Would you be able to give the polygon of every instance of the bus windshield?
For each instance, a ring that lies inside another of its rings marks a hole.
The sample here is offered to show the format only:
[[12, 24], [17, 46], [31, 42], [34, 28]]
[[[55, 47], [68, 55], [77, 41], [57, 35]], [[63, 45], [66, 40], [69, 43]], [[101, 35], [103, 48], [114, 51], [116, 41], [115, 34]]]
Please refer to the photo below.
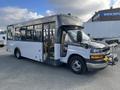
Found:
[[81, 31], [82, 35], [82, 42], [86, 41], [90, 41], [90, 37], [85, 33], [81, 30], [68, 30], [68, 32], [72, 40], [72, 41], [77, 42], [77, 35], [78, 31]]
[[91, 41], [91, 39], [84, 31], [80, 31], [82, 32], [82, 38], [83, 40], [81, 41]]

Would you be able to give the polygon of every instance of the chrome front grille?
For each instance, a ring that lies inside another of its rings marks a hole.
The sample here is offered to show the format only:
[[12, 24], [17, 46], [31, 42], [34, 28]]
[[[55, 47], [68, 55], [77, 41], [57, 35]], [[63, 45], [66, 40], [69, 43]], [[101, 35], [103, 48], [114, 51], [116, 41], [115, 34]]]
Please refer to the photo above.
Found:
[[106, 55], [110, 55], [112, 52], [110, 47], [105, 47], [103, 50], [103, 51]]
[[103, 50], [103, 52], [107, 52], [110, 51], [110, 47], [105, 47]]

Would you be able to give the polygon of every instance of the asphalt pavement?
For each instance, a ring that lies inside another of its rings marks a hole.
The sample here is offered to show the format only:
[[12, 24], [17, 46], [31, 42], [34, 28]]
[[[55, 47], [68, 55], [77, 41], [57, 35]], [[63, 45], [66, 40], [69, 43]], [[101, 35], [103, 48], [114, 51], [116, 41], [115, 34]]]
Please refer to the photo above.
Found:
[[[7, 52], [5, 48], [0, 48], [0, 90], [120, 90], [120, 62], [116, 63], [118, 64], [114, 66], [109, 66], [106, 68], [102, 70], [96, 71], [92, 71], [87, 73], [83, 75], [77, 75], [73, 73], [65, 66], [56, 67], [39, 63], [28, 59], [23, 59], [19, 60], [17, 59], [12, 55]], [[120, 51], [118, 48], [117, 51], [116, 51], [120, 59]]]

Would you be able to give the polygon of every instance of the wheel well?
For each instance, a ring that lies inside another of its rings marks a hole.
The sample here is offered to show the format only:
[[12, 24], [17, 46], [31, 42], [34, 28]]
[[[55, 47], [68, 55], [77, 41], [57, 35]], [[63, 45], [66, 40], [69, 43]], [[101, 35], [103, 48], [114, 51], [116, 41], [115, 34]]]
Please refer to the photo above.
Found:
[[85, 63], [86, 63], [85, 59], [81, 56], [77, 54], [73, 54], [69, 56], [67, 64], [68, 63], [69, 65], [71, 57], [76, 56], [78, 56], [82, 58], [84, 62]]

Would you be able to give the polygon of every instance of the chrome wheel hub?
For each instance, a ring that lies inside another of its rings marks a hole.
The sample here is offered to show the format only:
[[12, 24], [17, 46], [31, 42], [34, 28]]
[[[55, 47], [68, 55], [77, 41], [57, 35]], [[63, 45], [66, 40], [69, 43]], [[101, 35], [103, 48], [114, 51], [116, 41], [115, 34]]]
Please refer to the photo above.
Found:
[[81, 64], [79, 60], [75, 60], [72, 64], [72, 69], [75, 71], [77, 71], [81, 70]]

